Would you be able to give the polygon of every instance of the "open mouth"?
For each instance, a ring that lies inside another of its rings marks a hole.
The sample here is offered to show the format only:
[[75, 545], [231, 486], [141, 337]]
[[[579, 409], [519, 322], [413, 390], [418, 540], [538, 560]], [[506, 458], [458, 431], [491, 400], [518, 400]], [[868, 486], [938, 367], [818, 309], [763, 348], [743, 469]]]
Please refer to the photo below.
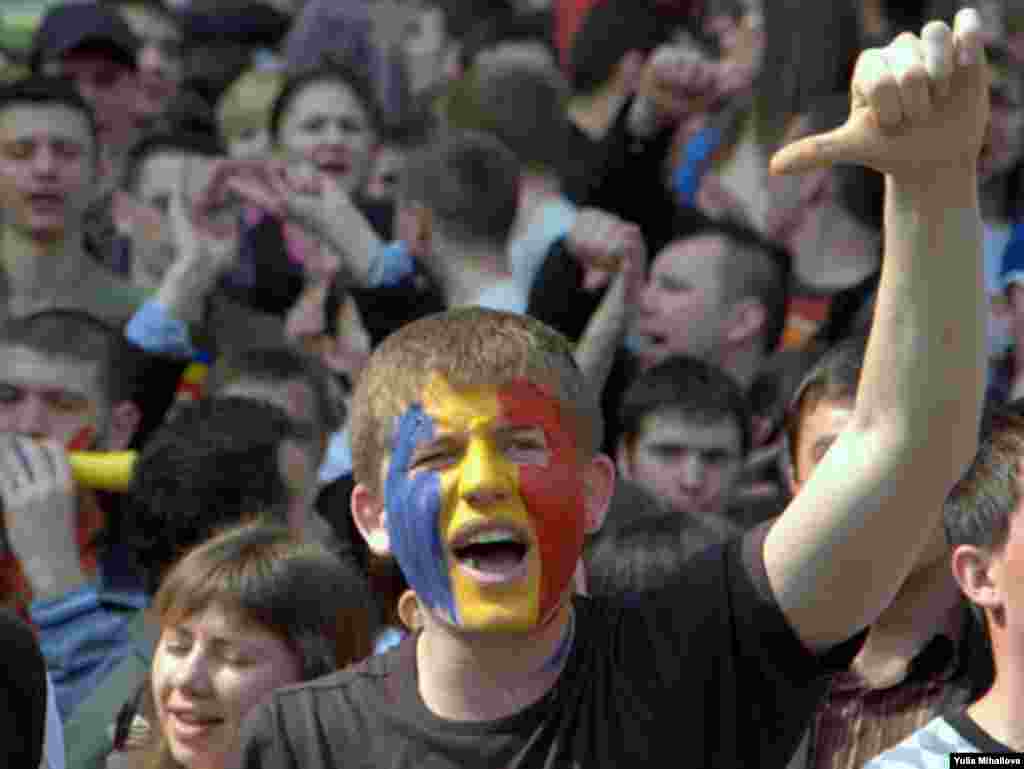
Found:
[[490, 527], [458, 535], [451, 545], [451, 551], [460, 569], [478, 581], [491, 584], [512, 581], [526, 576], [530, 546], [529, 538], [525, 533], [509, 527]]
[[332, 161], [330, 162], [320, 163], [317, 167], [319, 171], [330, 176], [343, 176], [349, 173], [350, 167], [348, 163], [340, 161]]
[[176, 735], [187, 739], [202, 737], [208, 732], [224, 723], [224, 718], [209, 716], [181, 711], [172, 711], [170, 714]]

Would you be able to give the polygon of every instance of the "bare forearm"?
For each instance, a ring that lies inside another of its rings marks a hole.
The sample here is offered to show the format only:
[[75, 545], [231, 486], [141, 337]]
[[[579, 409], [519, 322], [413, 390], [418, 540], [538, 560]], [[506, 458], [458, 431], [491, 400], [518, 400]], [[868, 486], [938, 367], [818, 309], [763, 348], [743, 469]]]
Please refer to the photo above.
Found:
[[205, 298], [215, 286], [220, 274], [220, 270], [213, 270], [198, 258], [185, 258], [172, 264], [165, 276], [154, 298], [167, 312], [170, 317], [192, 324], [201, 322]]
[[883, 429], [895, 440], [913, 443], [946, 441], [943, 451], [948, 460], [943, 468], [939, 451], [922, 451], [921, 460], [936, 472], [942, 470], [954, 477], [973, 454], [985, 376], [985, 308], [981, 269], [982, 232], [975, 173], [956, 169], [918, 183], [887, 179], [885, 260], [873, 327], [858, 391], [855, 419], [861, 429]]
[[373, 265], [383, 245], [382, 241], [360, 210], [348, 199], [336, 204], [321, 229], [320, 235], [324, 240], [326, 245], [338, 255], [353, 278], [360, 285], [367, 286]]
[[624, 341], [629, 319], [628, 309], [625, 305], [623, 279], [617, 278], [609, 288], [603, 301], [592, 315], [576, 348], [574, 357], [578, 366], [586, 378], [596, 396], [600, 397], [612, 369], [617, 351]]

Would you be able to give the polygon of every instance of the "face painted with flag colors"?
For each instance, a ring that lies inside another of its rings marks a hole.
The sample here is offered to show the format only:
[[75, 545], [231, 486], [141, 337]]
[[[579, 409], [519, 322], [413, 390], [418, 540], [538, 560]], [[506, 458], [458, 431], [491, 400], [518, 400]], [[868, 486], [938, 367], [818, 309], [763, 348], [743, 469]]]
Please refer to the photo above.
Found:
[[541, 387], [521, 379], [504, 385], [453, 389], [443, 377], [434, 374], [425, 386], [421, 403], [412, 405], [398, 420], [385, 487], [388, 534], [392, 551], [421, 602], [464, 629], [478, 631], [525, 631], [547, 621], [568, 589], [583, 545], [585, 526], [583, 480], [576, 440], [558, 399]]

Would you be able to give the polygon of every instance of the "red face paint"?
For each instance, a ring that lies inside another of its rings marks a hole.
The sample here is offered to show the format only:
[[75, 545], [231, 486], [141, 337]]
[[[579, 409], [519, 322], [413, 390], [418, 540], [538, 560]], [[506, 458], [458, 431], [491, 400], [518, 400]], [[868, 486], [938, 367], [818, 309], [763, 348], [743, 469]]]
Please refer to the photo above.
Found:
[[66, 447], [66, 451], [84, 451], [92, 448], [96, 433], [96, 428], [90, 425], [85, 425], [71, 438]]
[[521, 495], [532, 520], [538, 540], [542, 570], [540, 586], [539, 615], [542, 622], [557, 604], [571, 582], [583, 547], [585, 534], [585, 517], [583, 469], [575, 437], [559, 400], [544, 388], [525, 380], [517, 380], [499, 389], [498, 396], [503, 415], [511, 424], [541, 427], [545, 434], [551, 460], [545, 465], [524, 465], [519, 467]]

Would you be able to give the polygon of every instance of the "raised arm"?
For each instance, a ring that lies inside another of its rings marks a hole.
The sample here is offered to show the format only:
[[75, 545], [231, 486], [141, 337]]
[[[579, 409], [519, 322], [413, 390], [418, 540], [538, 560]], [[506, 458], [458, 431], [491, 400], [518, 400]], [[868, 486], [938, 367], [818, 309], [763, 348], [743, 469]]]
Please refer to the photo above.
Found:
[[873, 325], [851, 423], [765, 539], [764, 560], [770, 584], [790, 623], [809, 648], [823, 650], [871, 624], [889, 603], [937, 524], [943, 500], [975, 453], [984, 382], [984, 310], [981, 271], [982, 230], [978, 206], [976, 165], [988, 117], [987, 71], [976, 11], [960, 11], [953, 29], [936, 21], [926, 26], [920, 38], [905, 33], [887, 47], [863, 52], [854, 74], [850, 119], [841, 129], [787, 146], [773, 160], [772, 172], [797, 172], [838, 162], [864, 164], [886, 174], [885, 259]]

